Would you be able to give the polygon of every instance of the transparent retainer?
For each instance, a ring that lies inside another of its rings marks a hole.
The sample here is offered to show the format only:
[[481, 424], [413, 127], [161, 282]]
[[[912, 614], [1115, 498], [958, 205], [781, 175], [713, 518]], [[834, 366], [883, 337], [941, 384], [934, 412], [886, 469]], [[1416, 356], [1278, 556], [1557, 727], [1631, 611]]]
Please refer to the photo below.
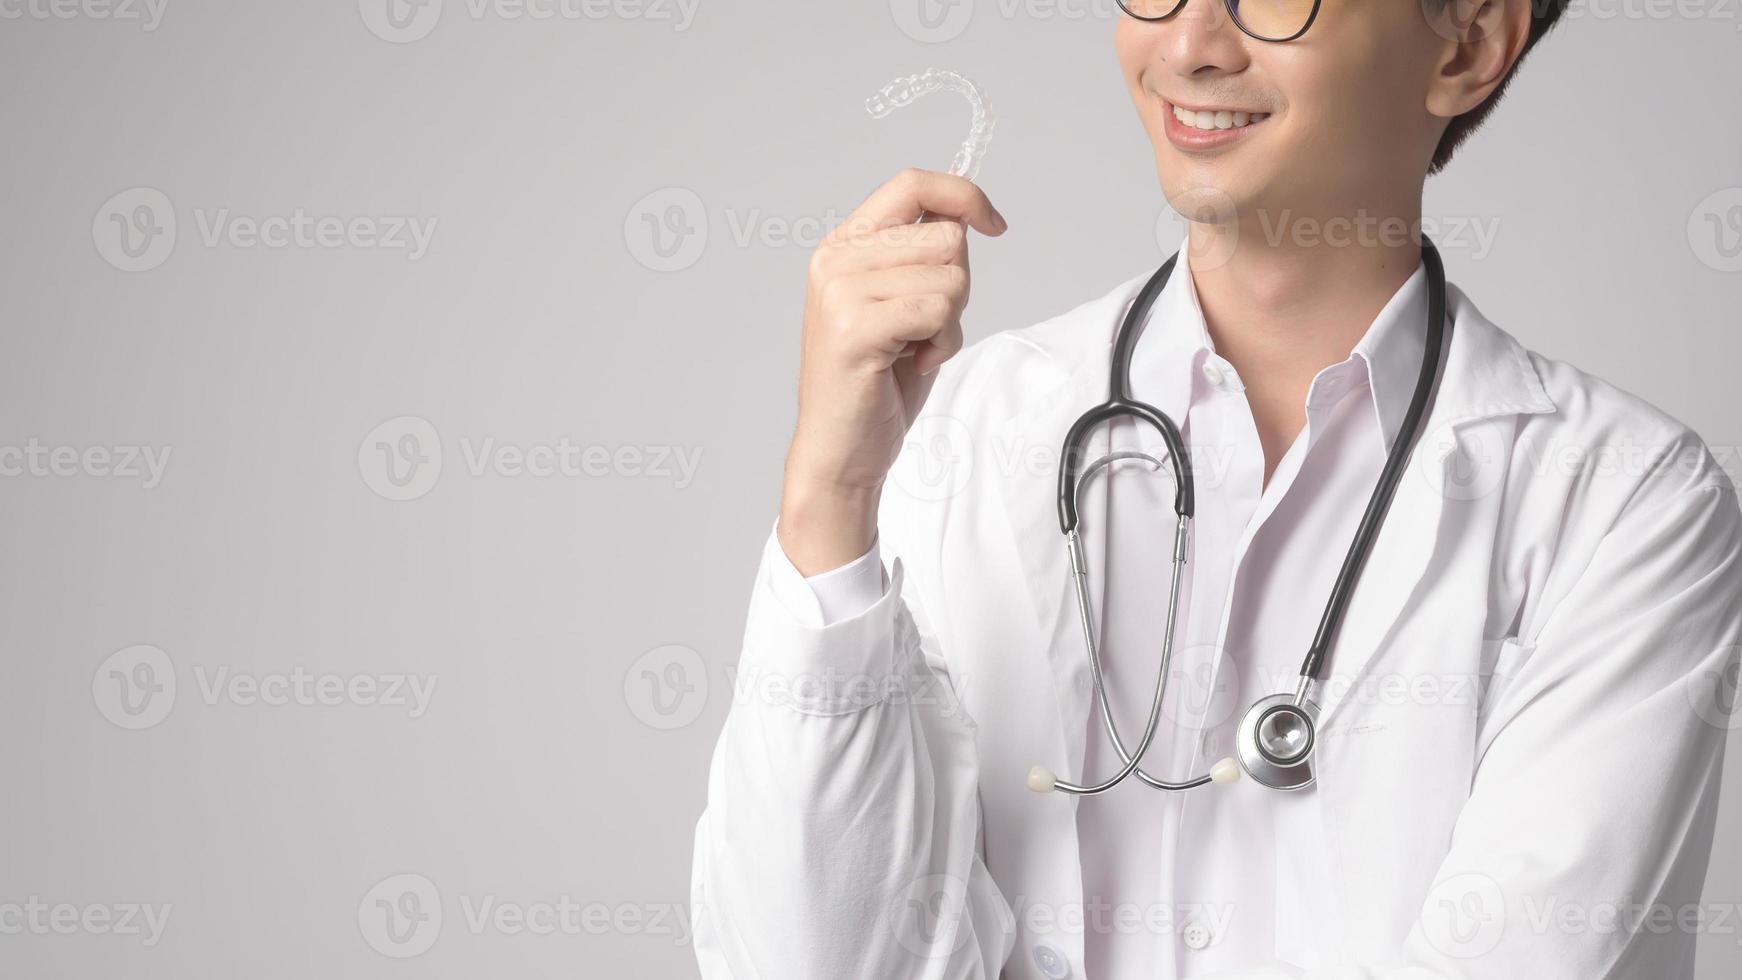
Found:
[[866, 110], [873, 118], [882, 118], [928, 94], [946, 89], [957, 92], [969, 102], [972, 112], [970, 133], [957, 152], [948, 172], [971, 180], [975, 179], [992, 137], [995, 122], [985, 96], [972, 81], [952, 70], [928, 69], [920, 73], [897, 78], [865, 101]]

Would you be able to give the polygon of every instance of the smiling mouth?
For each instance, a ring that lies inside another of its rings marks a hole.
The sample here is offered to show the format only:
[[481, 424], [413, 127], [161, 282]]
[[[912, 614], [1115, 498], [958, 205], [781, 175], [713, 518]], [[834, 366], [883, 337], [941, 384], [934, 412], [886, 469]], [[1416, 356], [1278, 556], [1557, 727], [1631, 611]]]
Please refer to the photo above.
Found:
[[1181, 125], [1193, 130], [1208, 131], [1239, 129], [1261, 122], [1269, 117], [1270, 113], [1227, 110], [1192, 110], [1170, 103], [1165, 103], [1166, 108]]

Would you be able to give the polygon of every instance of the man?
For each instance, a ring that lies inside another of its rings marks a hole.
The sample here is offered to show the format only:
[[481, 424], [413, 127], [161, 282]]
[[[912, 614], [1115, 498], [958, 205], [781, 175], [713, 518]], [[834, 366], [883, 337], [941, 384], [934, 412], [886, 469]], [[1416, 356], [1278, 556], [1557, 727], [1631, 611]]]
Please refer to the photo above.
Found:
[[[1733, 487], [1695, 434], [1645, 403], [1566, 365], [1529, 353], [1450, 289], [1444, 370], [1423, 429], [1329, 656], [1311, 786], [1286, 794], [1248, 780], [1159, 793], [1132, 779], [1100, 796], [1035, 795], [1025, 779], [1032, 765], [1091, 783], [1123, 767], [1098, 718], [1055, 515], [1057, 448], [1077, 415], [1106, 397], [1113, 334], [1149, 272], [1059, 318], [958, 351], [969, 283], [965, 227], [997, 236], [1007, 223], [972, 184], [944, 175], [909, 171], [875, 192], [812, 256], [798, 410], [778, 520], [754, 588], [735, 701], [719, 743], [694, 845], [698, 957], [705, 977], [1192, 978], [1688, 978], [1730, 707], [1722, 697], [1742, 643], [1742, 516]], [[1415, 236], [1363, 236], [1337, 247], [1295, 229], [1419, 227], [1423, 184], [1479, 121], [1561, 8], [1518, 1], [1128, 2], [1115, 47], [1169, 201], [1191, 220], [1189, 245], [1152, 309], [1131, 366], [1133, 389], [1178, 423], [1199, 475], [1164, 723], [1144, 769], [1180, 781], [1233, 754], [1234, 725], [1254, 699], [1288, 691], [1367, 499], [1403, 426], [1426, 344], [1428, 272]], [[1172, 485], [1127, 458], [1086, 481], [1082, 517], [1112, 712], [1130, 745], [1150, 709], [1173, 558]], [[1163, 456], [1154, 434], [1125, 420], [1102, 427], [1096, 449]], [[901, 449], [910, 438], [949, 447], [947, 467]]]

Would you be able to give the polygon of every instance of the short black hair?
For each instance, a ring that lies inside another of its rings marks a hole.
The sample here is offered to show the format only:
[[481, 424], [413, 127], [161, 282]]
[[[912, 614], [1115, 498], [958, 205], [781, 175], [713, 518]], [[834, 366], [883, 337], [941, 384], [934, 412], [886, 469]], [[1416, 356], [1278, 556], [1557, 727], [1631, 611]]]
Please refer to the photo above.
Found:
[[[1529, 34], [1517, 59], [1492, 93], [1476, 107], [1452, 119], [1435, 150], [1429, 172], [1436, 173], [1443, 169], [1456, 150], [1482, 123], [1492, 112], [1524, 58], [1559, 20], [1571, 0], [1516, 0], [1530, 4], [1532, 18]], [[1431, 16], [1441, 13], [1446, 5], [1455, 0], [1421, 0], [1424, 12]]]

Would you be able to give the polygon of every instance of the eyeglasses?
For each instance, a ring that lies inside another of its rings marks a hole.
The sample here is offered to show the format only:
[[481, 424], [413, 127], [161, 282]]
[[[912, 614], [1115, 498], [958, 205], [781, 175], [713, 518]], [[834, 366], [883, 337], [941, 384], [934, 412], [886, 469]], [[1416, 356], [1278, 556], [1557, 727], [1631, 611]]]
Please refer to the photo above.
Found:
[[[1319, 10], [1321, 0], [1222, 0], [1235, 24], [1245, 33], [1258, 40], [1269, 42], [1283, 42], [1295, 40], [1304, 34], [1312, 24]], [[1184, 8], [1188, 0], [1117, 0], [1121, 9], [1128, 15], [1143, 21], [1161, 21], [1174, 15]]]

